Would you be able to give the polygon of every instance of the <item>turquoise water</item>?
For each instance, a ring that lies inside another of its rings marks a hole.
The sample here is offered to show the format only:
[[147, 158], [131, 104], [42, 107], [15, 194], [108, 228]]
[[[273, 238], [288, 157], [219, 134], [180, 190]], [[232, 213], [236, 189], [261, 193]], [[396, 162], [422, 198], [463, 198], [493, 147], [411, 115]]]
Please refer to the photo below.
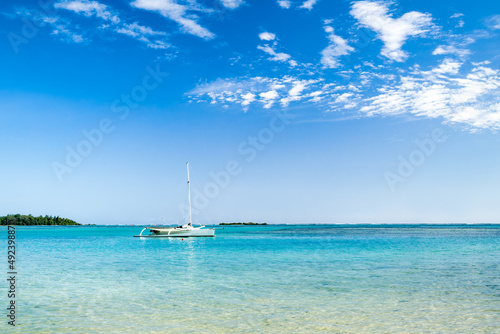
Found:
[[[141, 239], [132, 237], [142, 230], [138, 227], [17, 227], [17, 320], [18, 326], [11, 328], [5, 319], [0, 326], [1, 333], [339, 333], [500, 333], [500, 226], [416, 226], [276, 225], [255, 227], [236, 226], [217, 231], [217, 238], [167, 239]], [[6, 277], [6, 228], [2, 226], [2, 275]], [[7, 308], [6, 280], [2, 279], [1, 309]]]

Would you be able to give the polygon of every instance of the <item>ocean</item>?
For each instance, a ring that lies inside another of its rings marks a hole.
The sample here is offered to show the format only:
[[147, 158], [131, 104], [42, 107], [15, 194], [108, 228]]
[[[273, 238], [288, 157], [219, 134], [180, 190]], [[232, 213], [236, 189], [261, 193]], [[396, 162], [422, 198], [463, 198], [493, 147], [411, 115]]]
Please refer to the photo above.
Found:
[[270, 225], [266, 226], [228, 226], [216, 231], [216, 238], [133, 238], [142, 230], [141, 226], [16, 227], [15, 327], [8, 324], [8, 296], [7, 227], [1, 227], [2, 279], [1, 307], [3, 311], [0, 332], [9, 333], [323, 333], [500, 333], [500, 225]]

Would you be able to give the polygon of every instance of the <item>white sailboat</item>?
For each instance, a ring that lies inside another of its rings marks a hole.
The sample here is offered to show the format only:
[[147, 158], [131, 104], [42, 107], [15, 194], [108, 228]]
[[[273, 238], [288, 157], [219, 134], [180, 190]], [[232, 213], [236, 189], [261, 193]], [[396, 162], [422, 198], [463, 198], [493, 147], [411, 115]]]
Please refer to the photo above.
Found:
[[[205, 226], [194, 227], [192, 223], [191, 204], [190, 188], [189, 171], [189, 162], [187, 162], [187, 175], [188, 193], [189, 215], [189, 222], [184, 225], [176, 227], [146, 227], [141, 231], [140, 235], [134, 237], [215, 237], [215, 228], [205, 228]], [[149, 228], [151, 235], [142, 235], [143, 232]]]

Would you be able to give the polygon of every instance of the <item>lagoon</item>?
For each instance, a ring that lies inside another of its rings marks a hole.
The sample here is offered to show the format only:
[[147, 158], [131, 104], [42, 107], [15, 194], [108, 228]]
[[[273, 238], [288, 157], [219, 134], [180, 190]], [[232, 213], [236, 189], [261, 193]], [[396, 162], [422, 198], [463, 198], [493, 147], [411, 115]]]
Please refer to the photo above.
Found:
[[[217, 238], [168, 239], [133, 238], [143, 227], [114, 226], [17, 227], [17, 327], [8, 326], [6, 320], [0, 325], [2, 332], [25, 333], [357, 333], [500, 333], [500, 225], [268, 225], [264, 226], [228, 226], [216, 231]], [[1, 299], [5, 314], [8, 304], [7, 295], [3, 292]], [[1, 266], [3, 275], [7, 272], [6, 259]], [[6, 236], [1, 242], [2, 249], [7, 250]], [[0, 233], [7, 236], [7, 228], [2, 228]], [[2, 278], [4, 292], [8, 282]]]

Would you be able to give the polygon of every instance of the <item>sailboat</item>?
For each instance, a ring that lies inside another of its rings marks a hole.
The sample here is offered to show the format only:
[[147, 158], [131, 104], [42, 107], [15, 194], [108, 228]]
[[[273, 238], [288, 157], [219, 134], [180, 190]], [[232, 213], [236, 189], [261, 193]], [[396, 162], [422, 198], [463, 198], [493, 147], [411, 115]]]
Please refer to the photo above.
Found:
[[[190, 188], [189, 171], [189, 162], [187, 162], [187, 177], [188, 193], [189, 215], [189, 222], [183, 225], [175, 227], [146, 227], [141, 231], [140, 235], [134, 237], [215, 237], [215, 228], [204, 228], [207, 226], [202, 226], [194, 227], [192, 223], [191, 202]], [[143, 232], [149, 229], [150, 235], [142, 235]]]

